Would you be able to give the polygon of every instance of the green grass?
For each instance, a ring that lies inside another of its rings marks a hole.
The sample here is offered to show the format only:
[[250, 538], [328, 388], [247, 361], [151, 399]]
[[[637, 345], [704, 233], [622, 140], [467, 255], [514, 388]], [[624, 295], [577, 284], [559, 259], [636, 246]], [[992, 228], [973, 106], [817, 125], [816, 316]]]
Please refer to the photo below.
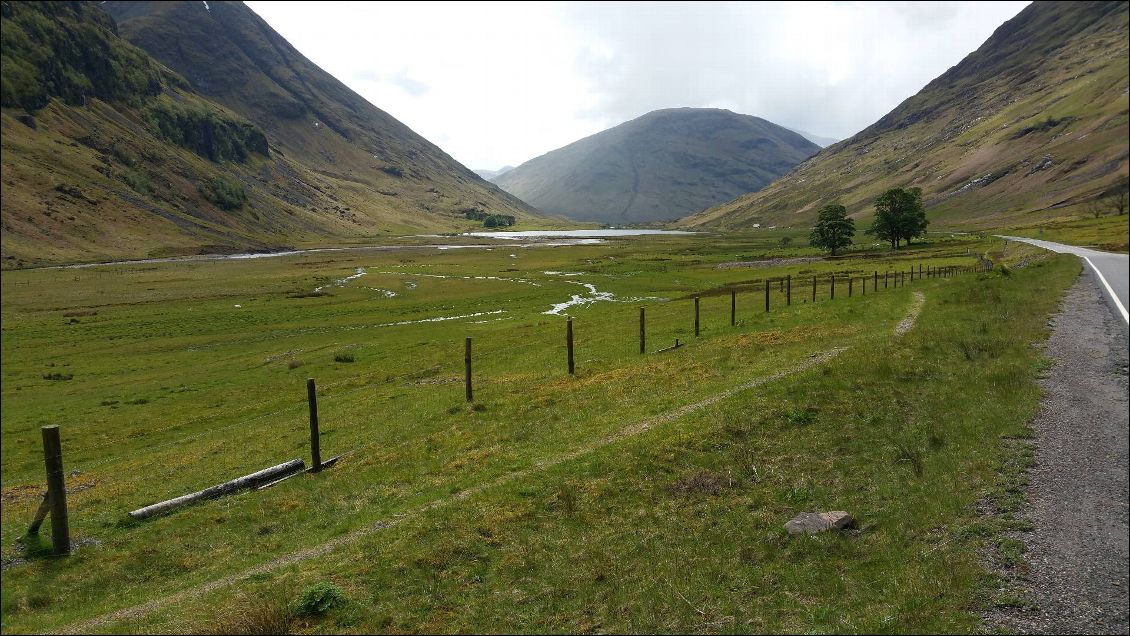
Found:
[[1125, 253], [1130, 250], [1130, 222], [1126, 216], [1116, 215], [1107, 215], [1097, 217], [1091, 216], [1054, 222], [1048, 224], [1010, 229], [1005, 232], [1015, 235], [1095, 248], [1108, 251]]
[[[137, 632], [233, 629], [232, 616], [304, 631], [972, 631], [991, 580], [975, 550], [994, 538], [965, 530], [979, 521], [971, 504], [1001, 486], [1000, 466], [1010, 454], [1001, 437], [1018, 434], [1038, 403], [1036, 376], [1048, 315], [1079, 268], [1071, 259], [1037, 259], [1009, 275], [978, 274], [847, 296], [842, 277], [917, 265], [971, 264], [980, 253], [1011, 261], [1031, 248], [969, 239], [939, 240], [896, 253], [856, 252], [851, 258], [768, 268], [718, 269], [718, 263], [785, 254], [774, 237], [647, 238], [568, 248], [324, 253], [270, 259], [6, 272], [2, 280], [2, 547], [5, 569], [1, 608], [5, 633], [50, 630], [236, 574], [235, 583], [99, 629]], [[318, 380], [323, 457], [347, 453], [335, 468], [137, 524], [125, 512], [307, 453], [305, 378]], [[61, 424], [76, 554], [63, 560], [24, 554], [18, 541], [37, 504], [43, 476], [38, 427]], [[638, 300], [573, 307], [578, 374], [565, 373], [564, 318], [540, 313], [584, 290], [571, 279]], [[789, 539], [781, 527], [796, 511], [846, 509], [861, 520], [854, 532]], [[837, 346], [847, 349], [837, 357], [625, 437], [625, 429], [781, 371]], [[763, 312], [763, 281], [791, 274], [796, 281], [835, 272], [842, 279], [832, 303], [822, 282], [816, 304], [798, 281], [790, 308], [774, 283], [769, 314]], [[248, 575], [251, 567], [392, 519], [397, 524], [348, 541], [319, 557]], [[344, 599], [323, 614], [296, 618], [285, 609], [320, 582], [338, 587]], [[912, 290], [928, 298], [917, 327], [897, 341], [890, 332], [910, 307]], [[462, 356], [464, 336], [473, 337], [476, 403], [463, 401]], [[662, 354], [638, 355], [638, 306], [647, 306], [649, 352], [683, 339], [689, 346]], [[702, 336], [693, 337], [693, 295], [702, 295]], [[730, 288], [739, 289], [739, 325], [729, 327]], [[426, 318], [473, 315], [467, 319], [397, 325]], [[67, 382], [44, 380], [46, 373], [72, 374]], [[362, 266], [367, 274], [336, 286]]]

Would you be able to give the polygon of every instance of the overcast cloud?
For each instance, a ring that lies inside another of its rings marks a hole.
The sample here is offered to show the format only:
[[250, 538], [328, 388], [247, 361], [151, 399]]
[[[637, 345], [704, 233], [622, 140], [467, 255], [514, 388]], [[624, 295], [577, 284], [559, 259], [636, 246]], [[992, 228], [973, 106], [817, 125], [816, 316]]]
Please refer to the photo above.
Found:
[[1002, 23], [1017, 14], [1028, 2], [966, 2], [630, 3], [383, 3], [254, 1], [246, 3], [307, 57], [469, 167], [494, 169], [519, 163], [655, 109], [684, 106], [725, 108], [821, 136], [846, 138], [869, 125], [975, 49]]

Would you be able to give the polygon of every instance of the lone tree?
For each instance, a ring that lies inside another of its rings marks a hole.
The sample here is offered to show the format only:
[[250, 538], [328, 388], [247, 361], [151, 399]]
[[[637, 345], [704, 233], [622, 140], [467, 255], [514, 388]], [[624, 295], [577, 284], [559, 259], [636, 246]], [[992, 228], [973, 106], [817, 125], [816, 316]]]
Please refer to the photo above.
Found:
[[846, 216], [846, 208], [838, 204], [829, 204], [820, 209], [817, 223], [810, 235], [810, 244], [814, 247], [829, 250], [832, 256], [836, 255], [837, 249], [851, 245], [855, 232], [854, 220]]
[[885, 192], [876, 199], [875, 206], [876, 212], [872, 225], [866, 232], [891, 243], [892, 249], [898, 249], [900, 241], [905, 240], [909, 244], [912, 239], [925, 234], [928, 222], [922, 201], [920, 188], [893, 188]]

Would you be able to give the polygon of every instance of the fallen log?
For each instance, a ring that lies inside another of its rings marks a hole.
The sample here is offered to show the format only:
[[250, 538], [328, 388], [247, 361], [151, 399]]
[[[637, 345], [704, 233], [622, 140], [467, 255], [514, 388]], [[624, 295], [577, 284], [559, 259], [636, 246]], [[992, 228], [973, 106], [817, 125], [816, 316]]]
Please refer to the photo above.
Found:
[[251, 474], [198, 491], [138, 509], [128, 513], [132, 518], [141, 520], [186, 506], [196, 502], [217, 498], [246, 489], [250, 489], [301, 472], [306, 468], [303, 459], [296, 459], [261, 470]]

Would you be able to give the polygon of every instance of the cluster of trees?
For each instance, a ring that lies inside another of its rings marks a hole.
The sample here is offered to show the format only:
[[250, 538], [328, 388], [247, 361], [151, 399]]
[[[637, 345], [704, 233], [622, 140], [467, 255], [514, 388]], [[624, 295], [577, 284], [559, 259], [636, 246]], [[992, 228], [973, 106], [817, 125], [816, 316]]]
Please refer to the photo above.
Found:
[[485, 228], [491, 228], [510, 227], [516, 223], [516, 218], [511, 215], [495, 214], [489, 213], [479, 208], [466, 208], [464, 211], [465, 219], [482, 221]]
[[[875, 202], [875, 215], [871, 226], [865, 232], [890, 243], [893, 249], [897, 249], [903, 240], [909, 244], [913, 239], [925, 234], [928, 224], [920, 188], [893, 188], [880, 195]], [[826, 205], [819, 210], [817, 223], [810, 235], [810, 245], [827, 250], [833, 255], [839, 250], [852, 244], [855, 233], [854, 219], [848, 218], [845, 206], [833, 203]]]
[[890, 242], [893, 249], [897, 249], [901, 241], [905, 240], [909, 244], [911, 240], [925, 234], [928, 222], [922, 200], [920, 188], [893, 188], [883, 193], [875, 202], [876, 213], [871, 226], [866, 232], [882, 240]]
[[269, 156], [269, 146], [265, 134], [251, 123], [235, 119], [192, 100], [177, 103], [159, 98], [143, 110], [144, 119], [159, 138], [191, 151], [213, 162], [220, 163], [228, 160], [243, 163], [254, 153], [263, 156]]
[[33, 112], [46, 106], [50, 97], [57, 97], [72, 105], [84, 105], [88, 97], [95, 97], [104, 100], [136, 104], [161, 93], [168, 77], [141, 52], [113, 36], [115, 27], [111, 18], [93, 3], [57, 2], [4, 2], [0, 8], [0, 105], [6, 108], [17, 107]]

